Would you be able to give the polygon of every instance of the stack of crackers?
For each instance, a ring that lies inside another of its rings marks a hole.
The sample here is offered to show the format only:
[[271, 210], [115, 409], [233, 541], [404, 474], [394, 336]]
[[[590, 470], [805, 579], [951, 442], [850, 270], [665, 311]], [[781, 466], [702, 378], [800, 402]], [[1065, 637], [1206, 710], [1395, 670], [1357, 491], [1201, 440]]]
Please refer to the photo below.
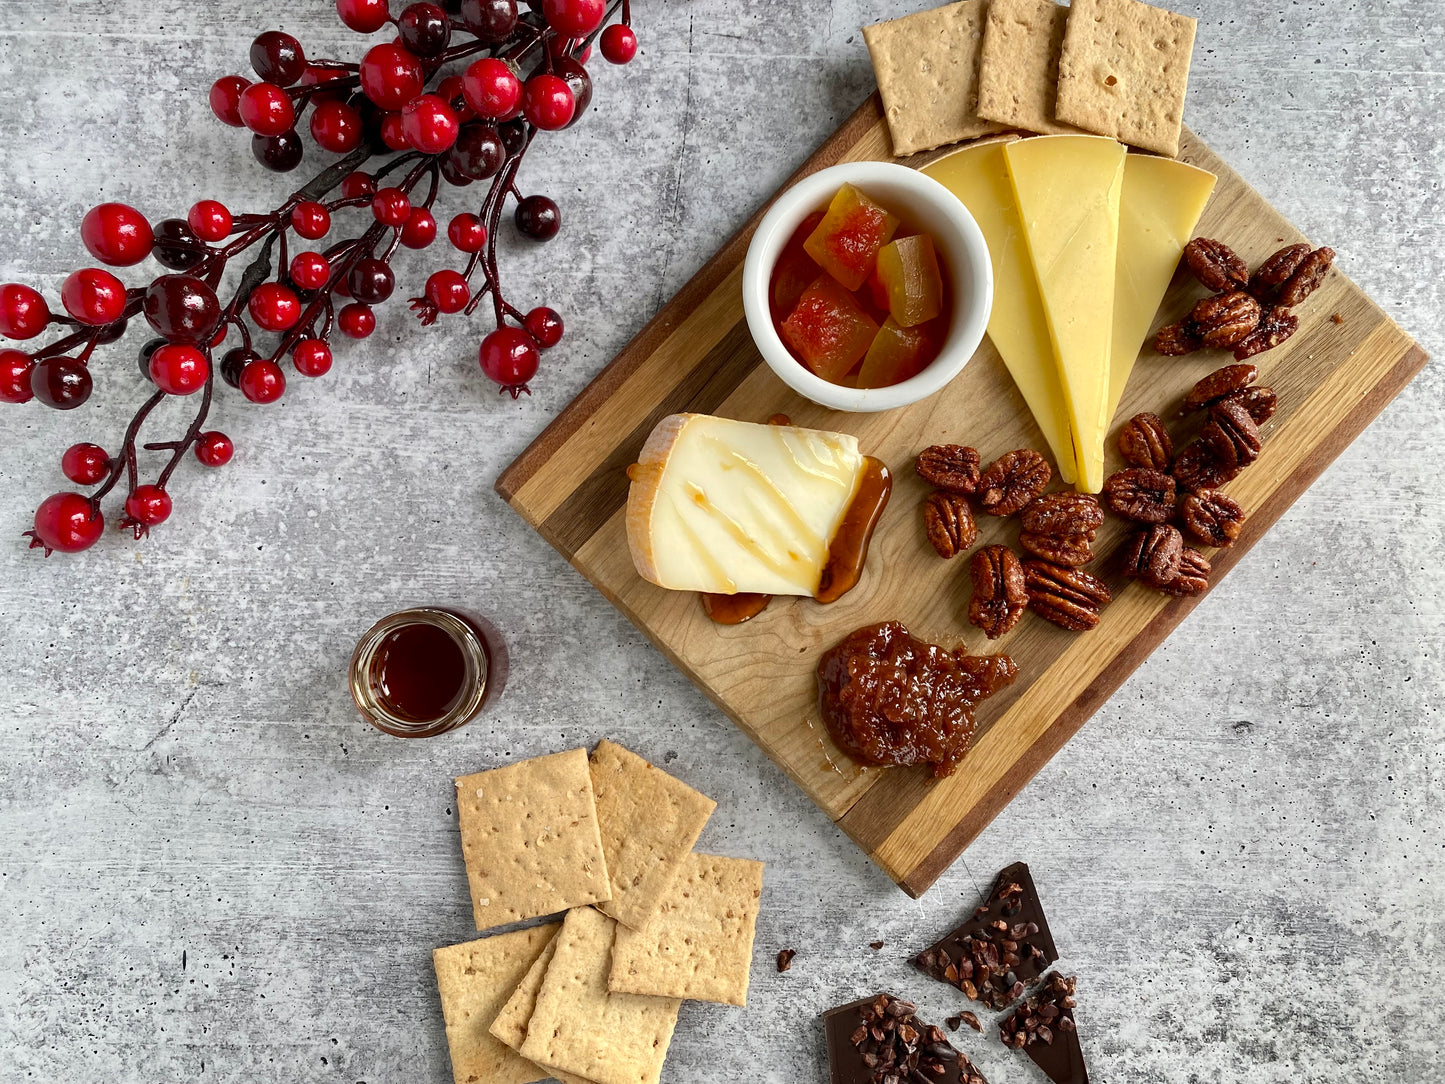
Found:
[[434, 960], [456, 1084], [524, 1084], [554, 1076], [565, 1084], [657, 1084], [683, 998], [745, 1005], [762, 881], [762, 863], [691, 852], [716, 803], [615, 743], [603, 740], [590, 757], [580, 748], [456, 779], [463, 852], [478, 930], [564, 912], [564, 919], [435, 950]]
[[1177, 156], [1196, 20], [1134, 0], [1074, 0], [1068, 8], [1048, 0], [966, 0], [865, 28], [863, 33], [872, 59], [896, 155], [903, 156], [1008, 129], [1054, 134], [1092, 132], [1162, 155]]

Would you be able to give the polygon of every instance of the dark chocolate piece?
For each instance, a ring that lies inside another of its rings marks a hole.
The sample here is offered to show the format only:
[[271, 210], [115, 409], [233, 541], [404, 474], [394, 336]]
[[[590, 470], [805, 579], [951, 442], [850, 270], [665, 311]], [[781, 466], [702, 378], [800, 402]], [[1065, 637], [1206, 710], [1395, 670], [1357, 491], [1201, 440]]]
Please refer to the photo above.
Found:
[[1008, 1047], [1024, 1050], [1055, 1084], [1088, 1084], [1088, 1077], [1074, 1018], [1075, 977], [1064, 978], [1055, 971], [1047, 975], [1037, 992], [1028, 998], [1000, 1023], [1000, 1040]]
[[987, 900], [965, 922], [915, 958], [914, 963], [924, 973], [960, 988], [968, 997], [999, 1011], [1021, 998], [1027, 986], [1044, 973], [1059, 956], [1027, 865], [1020, 861], [1001, 871]]
[[830, 1067], [830, 1084], [880, 1084], [891, 1080], [902, 1084], [987, 1084], [986, 1080], [966, 1056], [951, 1046], [942, 1030], [917, 1019], [914, 1005], [884, 992], [829, 1010], [823, 1014]]
[[777, 955], [777, 970], [781, 973], [790, 970], [793, 960], [797, 954], [796, 949], [786, 948], [779, 951]]

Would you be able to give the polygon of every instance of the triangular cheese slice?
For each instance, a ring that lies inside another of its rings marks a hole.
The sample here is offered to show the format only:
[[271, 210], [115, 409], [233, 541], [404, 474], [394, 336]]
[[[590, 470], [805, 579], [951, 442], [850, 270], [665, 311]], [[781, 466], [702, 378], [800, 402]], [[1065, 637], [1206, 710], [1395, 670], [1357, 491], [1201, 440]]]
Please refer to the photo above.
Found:
[[1080, 461], [1077, 485], [1082, 492], [1099, 492], [1103, 482], [1104, 443], [1110, 417], [1108, 413], [1119, 211], [1125, 153], [1123, 146], [1105, 137], [1062, 135], [1021, 140], [1005, 145], [1004, 154], [1056, 355]]
[[1207, 171], [1172, 159], [1131, 153], [1125, 161], [1120, 210], [1108, 416], [1112, 420], [1116, 414], [1128, 380], [1185, 248], [1213, 191], [1217, 178]]
[[1055, 355], [1032, 264], [1023, 234], [1005, 161], [1003, 141], [963, 148], [924, 166], [922, 171], [947, 187], [970, 211], [984, 236], [992, 262], [995, 295], [987, 330], [989, 335], [1049, 445], [1063, 482], [1074, 484], [1078, 460]]

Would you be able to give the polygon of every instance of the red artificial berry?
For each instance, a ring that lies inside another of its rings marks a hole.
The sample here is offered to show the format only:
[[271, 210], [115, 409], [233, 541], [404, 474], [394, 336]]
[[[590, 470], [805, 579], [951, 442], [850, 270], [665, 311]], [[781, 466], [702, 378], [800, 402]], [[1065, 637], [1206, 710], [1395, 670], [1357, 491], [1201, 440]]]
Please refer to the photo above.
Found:
[[168, 394], [182, 396], [191, 394], [201, 389], [205, 384], [209, 374], [209, 364], [205, 355], [197, 348], [188, 344], [168, 343], [156, 349], [151, 357], [148, 365], [151, 378], [157, 387]]
[[101, 512], [88, 498], [74, 492], [61, 492], [46, 498], [36, 511], [31, 532], [31, 548], [43, 547], [47, 557], [53, 551], [72, 553], [83, 551], [93, 545], [103, 534], [104, 521]]
[[533, 309], [526, 314], [523, 323], [525, 329], [537, 344], [544, 349], [556, 346], [563, 337], [564, 327], [563, 321], [559, 313], [549, 307], [542, 306]]
[[[343, 69], [308, 64], [299, 81], [299, 85], [304, 87], [321, 85], [346, 78], [347, 72]], [[315, 106], [328, 102], [344, 102], [349, 94], [345, 89], [339, 90], [319, 90], [310, 94], [307, 100]]]
[[380, 118], [380, 133], [383, 144], [390, 150], [398, 151], [408, 149], [410, 145], [407, 140], [404, 122], [399, 112], [384, 112]]
[[583, 38], [589, 35], [600, 26], [605, 14], [605, 0], [543, 0], [542, 11], [547, 21], [562, 37]]
[[237, 74], [219, 78], [213, 85], [209, 93], [209, 104], [216, 117], [229, 126], [240, 128], [245, 126], [239, 107], [241, 95], [252, 84], [244, 77]]
[[464, 82], [461, 76], [453, 75], [442, 79], [436, 89], [436, 95], [449, 105], [457, 114], [459, 121], [464, 122], [475, 118], [475, 113], [467, 103], [464, 94]]
[[90, 210], [81, 223], [81, 238], [88, 252], [102, 263], [113, 266], [129, 266], [140, 262], [150, 254], [154, 241], [153, 229], [143, 215], [132, 207], [118, 203], [104, 203]]
[[360, 85], [365, 96], [384, 110], [398, 111], [421, 92], [425, 82], [422, 67], [417, 57], [401, 46], [390, 44], [379, 44], [370, 49], [360, 64]]
[[127, 526], [134, 528], [137, 539], [147, 534], [150, 527], [158, 525], [168, 518], [172, 510], [172, 501], [168, 494], [157, 485], [146, 484], [138, 487], [126, 498], [125, 505], [126, 519], [123, 523], [123, 528]]
[[15, 340], [25, 340], [40, 334], [50, 321], [50, 312], [42, 295], [32, 288], [24, 285], [11, 283], [0, 286], [0, 335]]
[[239, 103], [239, 114], [246, 128], [259, 135], [273, 137], [287, 132], [294, 126], [296, 118], [294, 105], [285, 90], [275, 85], [263, 82], [250, 85], [242, 92]]
[[348, 175], [341, 183], [341, 192], [344, 198], [349, 200], [372, 196], [375, 191], [375, 184], [373, 178], [367, 173], [358, 171]]
[[331, 215], [323, 204], [312, 201], [303, 201], [291, 211], [291, 224], [299, 236], [309, 240], [316, 240], [327, 235], [331, 226]]
[[448, 238], [451, 244], [460, 251], [470, 253], [480, 251], [486, 243], [487, 232], [483, 223], [477, 215], [463, 212], [453, 217], [448, 228]]
[[376, 193], [371, 202], [371, 207], [376, 220], [386, 225], [394, 227], [403, 226], [410, 215], [411, 205], [407, 194], [398, 188], [386, 188]]
[[75, 319], [83, 324], [94, 326], [112, 323], [122, 317], [126, 302], [126, 291], [124, 285], [110, 273], [98, 268], [88, 268], [73, 272], [61, 286], [61, 299], [66, 311]]
[[26, 402], [33, 398], [31, 379], [34, 363], [31, 357], [22, 351], [11, 349], [2, 349], [0, 353], [0, 402], [18, 404]]
[[603, 56], [608, 62], [617, 65], [627, 64], [635, 57], [638, 46], [637, 37], [631, 27], [620, 23], [608, 26], [603, 32], [600, 39], [600, 49]]
[[456, 141], [460, 125], [459, 119], [454, 111], [445, 101], [436, 95], [422, 94], [408, 102], [402, 110], [403, 125], [408, 145], [427, 154], [438, 154], [450, 148]]
[[592, 46], [589, 44], [583, 48], [581, 52], [575, 55], [575, 59], [579, 64], [586, 65], [592, 56]]
[[230, 438], [220, 431], [210, 431], [201, 434], [195, 446], [195, 456], [203, 465], [213, 468], [219, 468], [230, 462], [234, 452], [234, 445]]
[[336, 0], [337, 12], [343, 22], [349, 29], [362, 34], [370, 34], [382, 28], [390, 18], [387, 0]]
[[302, 315], [301, 303], [293, 290], [278, 282], [267, 282], [255, 287], [248, 300], [248, 310], [255, 323], [263, 329], [272, 332], [283, 332], [293, 327]]
[[298, 254], [292, 259], [289, 269], [291, 279], [302, 289], [315, 290], [322, 288], [329, 280], [331, 272], [329, 261], [319, 253], [307, 251]]
[[315, 142], [324, 149], [336, 153], [348, 153], [359, 146], [363, 135], [363, 122], [360, 113], [344, 101], [322, 101], [316, 107], [310, 119], [310, 130]]
[[203, 240], [210, 242], [218, 242], [229, 236], [233, 223], [232, 215], [224, 205], [214, 200], [202, 200], [194, 204], [187, 215], [187, 221], [192, 231]]
[[72, 445], [62, 456], [62, 471], [69, 480], [79, 485], [94, 485], [100, 482], [109, 472], [111, 461], [103, 448], [92, 443], [84, 442]]
[[244, 365], [240, 375], [240, 389], [247, 400], [254, 403], [265, 404], [279, 399], [285, 390], [285, 378], [284, 373], [278, 364], [272, 360], [258, 358]]
[[523, 112], [529, 121], [542, 130], [554, 131], [565, 127], [573, 118], [576, 103], [572, 90], [564, 79], [552, 74], [540, 73], [528, 79], [523, 90]]
[[427, 248], [435, 241], [437, 234], [437, 223], [431, 212], [425, 208], [417, 207], [411, 209], [400, 235], [401, 243], [411, 249], [417, 250]]
[[508, 119], [516, 115], [521, 105], [523, 90], [522, 84], [516, 72], [504, 61], [494, 58], [483, 58], [469, 66], [463, 77], [463, 90], [466, 103], [481, 117], [492, 119]]
[[526, 388], [526, 384], [536, 373], [539, 362], [538, 350], [530, 335], [521, 328], [502, 326], [484, 338], [479, 348], [479, 361], [484, 374], [503, 388], [512, 392], [514, 398]]
[[304, 339], [296, 344], [292, 354], [292, 361], [298, 372], [309, 377], [320, 377], [330, 370], [333, 360], [332, 351], [326, 342], [318, 339]]
[[470, 289], [464, 276], [455, 270], [443, 269], [432, 274], [426, 283], [425, 292], [427, 299], [442, 313], [453, 314], [461, 311], [470, 300]]
[[337, 314], [337, 323], [342, 332], [352, 339], [364, 339], [374, 332], [376, 324], [375, 314], [369, 305], [354, 302], [343, 307]]

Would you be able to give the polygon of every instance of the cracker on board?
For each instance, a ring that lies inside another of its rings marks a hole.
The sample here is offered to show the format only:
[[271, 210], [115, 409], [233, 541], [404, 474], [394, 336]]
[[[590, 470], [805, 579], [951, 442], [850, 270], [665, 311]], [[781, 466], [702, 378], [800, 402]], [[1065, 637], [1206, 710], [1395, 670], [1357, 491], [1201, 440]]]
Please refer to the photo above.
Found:
[[456, 784], [462, 847], [478, 930], [607, 900], [611, 893], [599, 830], [586, 750], [576, 749], [458, 778]]
[[1060, 55], [1069, 9], [1050, 0], [990, 0], [982, 43], [979, 78], [978, 111], [982, 117], [1012, 127], [1045, 134], [1072, 134], [1079, 130], [1055, 119], [1055, 103]]
[[763, 863], [759, 862], [692, 853], [656, 916], [640, 931], [619, 927], [613, 949], [609, 986], [611, 991], [709, 1001], [745, 1006], [762, 884]]
[[657, 911], [717, 803], [618, 744], [603, 739], [592, 753], [589, 763], [604, 853], [610, 880], [611, 900], [598, 904], [598, 909], [628, 927], [640, 930]]
[[1197, 20], [1134, 0], [1074, 0], [1070, 8], [1061, 55], [1056, 111], [1057, 119], [1144, 149], [1171, 156], [1177, 155]]
[[977, 112], [979, 62], [985, 12], [984, 0], [965, 0], [863, 28], [862, 32], [872, 61], [896, 157], [1001, 130], [1001, 125], [982, 119]]

